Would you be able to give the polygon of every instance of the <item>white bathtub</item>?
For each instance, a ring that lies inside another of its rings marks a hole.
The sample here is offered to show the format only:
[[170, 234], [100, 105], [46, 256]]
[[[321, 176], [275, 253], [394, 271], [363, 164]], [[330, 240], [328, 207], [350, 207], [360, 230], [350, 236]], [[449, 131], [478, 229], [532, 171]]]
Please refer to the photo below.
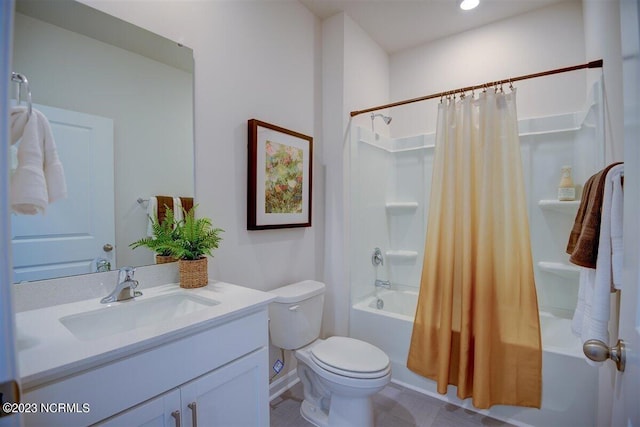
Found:
[[378, 296], [384, 303], [383, 309], [377, 309], [377, 297], [371, 296], [353, 305], [350, 322], [350, 336], [375, 344], [386, 352], [392, 361], [392, 381], [435, 397], [517, 425], [547, 427], [587, 427], [595, 425], [596, 418], [598, 379], [598, 369], [586, 363], [583, 356], [579, 339], [571, 334], [570, 320], [553, 316], [548, 313], [540, 313], [542, 342], [543, 346], [543, 400], [541, 410], [536, 409], [497, 405], [486, 411], [480, 411], [472, 407], [470, 399], [462, 401], [455, 396], [455, 387], [450, 387], [447, 395], [437, 394], [435, 382], [415, 374], [406, 367], [406, 362], [417, 300], [417, 291], [394, 291], [379, 291]]

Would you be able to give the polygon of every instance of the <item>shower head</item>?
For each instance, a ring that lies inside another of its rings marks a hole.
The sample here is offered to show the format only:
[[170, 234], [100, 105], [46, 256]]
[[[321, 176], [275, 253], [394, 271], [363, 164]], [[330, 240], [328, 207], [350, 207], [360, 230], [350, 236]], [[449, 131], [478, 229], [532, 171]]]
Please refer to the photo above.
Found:
[[386, 125], [389, 125], [392, 120], [392, 117], [383, 115], [384, 114], [377, 114], [371, 113], [371, 124], [372, 132], [376, 133], [375, 132], [374, 127], [374, 118], [378, 116], [382, 118]]
[[392, 117], [383, 115], [384, 114], [376, 114], [372, 113], [371, 116], [372, 123], [376, 116], [377, 117], [381, 117], [385, 123], [385, 124], [389, 125], [391, 123], [392, 119]]

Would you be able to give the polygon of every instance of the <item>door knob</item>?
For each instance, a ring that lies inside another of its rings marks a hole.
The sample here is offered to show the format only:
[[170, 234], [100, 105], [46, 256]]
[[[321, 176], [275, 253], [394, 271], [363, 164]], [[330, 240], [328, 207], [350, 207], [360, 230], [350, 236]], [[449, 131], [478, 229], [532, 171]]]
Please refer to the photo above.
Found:
[[113, 250], [113, 246], [111, 244], [107, 243], [103, 245], [103, 249], [105, 252], [109, 252]]
[[624, 373], [626, 358], [624, 341], [619, 339], [614, 347], [609, 348], [604, 342], [596, 339], [590, 339], [585, 342], [583, 346], [583, 353], [591, 360], [601, 362], [611, 358], [616, 364], [617, 370]]

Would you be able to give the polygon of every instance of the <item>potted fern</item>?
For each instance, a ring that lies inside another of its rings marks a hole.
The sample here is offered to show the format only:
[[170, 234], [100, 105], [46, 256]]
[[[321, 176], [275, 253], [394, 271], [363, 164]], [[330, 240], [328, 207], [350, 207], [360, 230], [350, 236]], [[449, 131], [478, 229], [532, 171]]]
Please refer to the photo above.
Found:
[[159, 264], [178, 261], [173, 255], [169, 245], [177, 236], [177, 231], [174, 213], [172, 209], [166, 207], [166, 211], [164, 219], [160, 222], [157, 217], [150, 218], [151, 222], [152, 236], [145, 237], [128, 245], [134, 249], [140, 247], [146, 247], [155, 253], [156, 264]]
[[174, 239], [166, 243], [171, 255], [179, 260], [180, 286], [184, 288], [194, 288], [206, 286], [208, 282], [207, 255], [213, 256], [212, 251], [218, 248], [219, 244], [222, 239], [219, 234], [225, 230], [218, 228], [213, 228], [210, 218], [195, 218], [195, 206], [185, 213], [184, 219], [177, 224], [175, 229], [176, 235]]

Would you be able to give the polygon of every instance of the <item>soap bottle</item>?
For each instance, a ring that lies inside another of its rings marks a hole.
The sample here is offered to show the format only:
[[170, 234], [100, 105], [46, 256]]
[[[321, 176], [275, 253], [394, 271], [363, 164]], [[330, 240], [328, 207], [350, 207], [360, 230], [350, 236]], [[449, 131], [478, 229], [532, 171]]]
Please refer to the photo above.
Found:
[[561, 167], [562, 175], [558, 188], [558, 201], [571, 201], [575, 200], [575, 188], [572, 177], [572, 170], [571, 166], [565, 166]]

